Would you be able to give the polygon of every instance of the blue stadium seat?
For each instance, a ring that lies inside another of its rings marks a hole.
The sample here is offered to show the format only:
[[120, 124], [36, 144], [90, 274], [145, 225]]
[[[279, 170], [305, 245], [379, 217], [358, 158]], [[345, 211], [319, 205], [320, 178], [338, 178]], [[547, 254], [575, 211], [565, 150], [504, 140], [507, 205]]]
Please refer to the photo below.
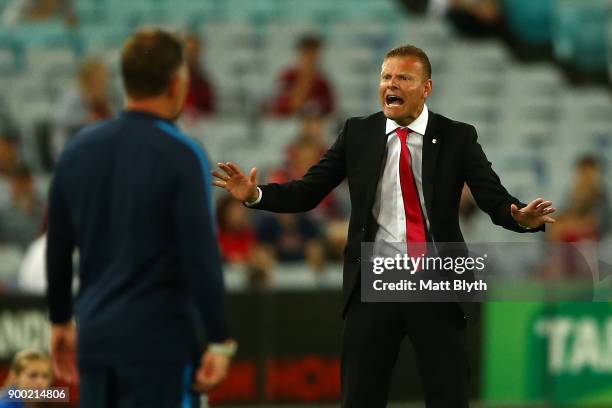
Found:
[[84, 53], [82, 38], [78, 29], [70, 28], [66, 27], [62, 21], [58, 19], [45, 22], [40, 22], [24, 23], [18, 26], [17, 36], [25, 43], [28, 48], [42, 49], [47, 50], [51, 48], [68, 48], [73, 50], [75, 54], [80, 55]]
[[82, 34], [88, 50], [95, 52], [96, 50], [105, 49], [115, 49], [120, 47], [130, 33], [132, 28], [126, 24], [116, 24], [110, 31], [107, 24], [103, 23], [101, 24], [94, 24], [84, 25], [81, 29]]
[[504, 14], [511, 29], [516, 36], [521, 40], [531, 44], [538, 45], [549, 44], [552, 39], [552, 17], [554, 5], [556, 0], [505, 0], [503, 3]]
[[10, 56], [10, 62], [4, 62], [0, 63], [0, 72], [5, 73], [16, 72], [20, 72], [26, 69], [27, 65], [26, 56], [26, 52], [27, 48], [26, 45], [21, 38], [19, 38], [18, 34], [6, 27], [0, 27], [0, 53], [8, 53]]
[[569, 63], [583, 71], [595, 71], [605, 69], [607, 65], [608, 29], [611, 13], [610, 3], [605, 0], [580, 1], [574, 0], [559, 0], [554, 17], [554, 46], [556, 57], [564, 62]]

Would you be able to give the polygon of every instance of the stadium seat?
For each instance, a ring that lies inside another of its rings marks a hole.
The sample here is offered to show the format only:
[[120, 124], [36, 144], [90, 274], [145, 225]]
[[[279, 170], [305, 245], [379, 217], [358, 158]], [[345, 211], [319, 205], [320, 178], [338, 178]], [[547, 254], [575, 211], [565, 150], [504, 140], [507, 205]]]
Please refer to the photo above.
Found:
[[382, 50], [389, 48], [394, 37], [393, 33], [389, 29], [389, 24], [375, 21], [370, 22], [349, 20], [351, 21], [343, 21], [333, 24], [329, 33], [328, 43], [330, 44], [359, 46], [364, 47], [379, 48]]
[[183, 123], [182, 128], [186, 134], [202, 143], [206, 148], [211, 159], [215, 162], [219, 160], [230, 160], [223, 157], [235, 150], [239, 150], [244, 146], [248, 146], [251, 138], [251, 129], [245, 121], [236, 119], [228, 120], [225, 118], [209, 118], [192, 123]]
[[552, 15], [556, 0], [503, 0], [503, 7], [504, 14], [509, 25], [516, 37], [525, 42], [536, 45], [541, 45], [550, 44], [552, 39]]
[[300, 122], [296, 119], [286, 119], [266, 118], [261, 120], [259, 130], [261, 144], [268, 147], [273, 146], [285, 146], [296, 138], [300, 132]]
[[17, 282], [17, 276], [23, 255], [23, 253], [21, 249], [15, 245], [0, 245], [0, 282], [7, 284], [9, 288], [14, 288]]
[[593, 0], [588, 2], [572, 0], [559, 0], [554, 17], [554, 48], [556, 57], [562, 61], [569, 63], [583, 71], [596, 71], [603, 70], [607, 67], [608, 29], [612, 8], [607, 0]]
[[415, 45], [428, 51], [439, 49], [446, 49], [451, 39], [451, 33], [450, 28], [442, 19], [430, 18], [408, 17], [402, 21], [400, 30], [396, 32], [397, 37], [395, 42], [399, 45], [408, 43]]
[[298, 21], [312, 21], [319, 25], [327, 24], [342, 18], [344, 11], [337, 2], [331, 2], [327, 0], [311, 0], [307, 1], [299, 0], [284, 0], [279, 8], [279, 12], [278, 17], [282, 19]]
[[239, 21], [252, 23], [257, 25], [264, 24], [275, 18], [278, 12], [278, 8], [279, 4], [274, 0], [253, 0], [249, 1], [237, 0], [229, 0], [221, 2], [216, 2], [217, 12], [220, 19], [224, 19], [228, 21]]
[[487, 152], [488, 159], [494, 164], [493, 167], [503, 181], [506, 188], [518, 197], [535, 197], [539, 192], [542, 182], [547, 178], [540, 154], [532, 149], [516, 146]]
[[5, 27], [0, 27], [0, 72], [5, 73], [19, 72], [27, 68], [26, 52], [27, 48], [25, 43], [13, 32]]

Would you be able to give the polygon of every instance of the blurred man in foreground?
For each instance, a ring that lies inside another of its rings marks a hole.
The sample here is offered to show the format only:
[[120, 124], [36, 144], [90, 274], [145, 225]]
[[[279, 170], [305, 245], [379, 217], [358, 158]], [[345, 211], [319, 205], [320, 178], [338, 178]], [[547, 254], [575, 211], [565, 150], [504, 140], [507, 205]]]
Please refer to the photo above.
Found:
[[[219, 253], [212, 218], [209, 164], [203, 151], [174, 125], [183, 107], [189, 78], [181, 42], [170, 33], [150, 28], [137, 31], [123, 46], [121, 61], [122, 76], [127, 95], [127, 108], [118, 118], [84, 129], [62, 155], [56, 169], [50, 193], [47, 257], [48, 303], [52, 325], [51, 348], [55, 372], [59, 378], [71, 382], [78, 380], [75, 360], [78, 354], [82, 406], [89, 408], [104, 407], [198, 407], [196, 391], [205, 391], [225, 378], [236, 345], [229, 337], [224, 308], [224, 287]], [[74, 308], [78, 329], [72, 324], [73, 308], [71, 291], [72, 253], [76, 246], [80, 252], [79, 275], [81, 284]], [[209, 349], [202, 353], [204, 342], [201, 329], [205, 329]]]

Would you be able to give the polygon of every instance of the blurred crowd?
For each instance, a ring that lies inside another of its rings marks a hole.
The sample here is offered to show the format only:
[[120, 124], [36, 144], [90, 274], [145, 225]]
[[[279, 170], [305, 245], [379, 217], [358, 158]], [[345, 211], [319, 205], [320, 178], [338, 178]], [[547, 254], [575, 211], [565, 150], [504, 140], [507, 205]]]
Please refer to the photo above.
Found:
[[[347, 193], [347, 187], [343, 184], [324, 198], [317, 208], [307, 213], [291, 214], [276, 214], [249, 210], [245, 206], [228, 195], [224, 195], [219, 199], [217, 207], [217, 218], [219, 230], [219, 242], [224, 260], [229, 263], [246, 265], [250, 283], [256, 287], [265, 287], [270, 284], [270, 274], [276, 262], [287, 263], [306, 262], [315, 273], [322, 273], [327, 262], [341, 262], [348, 229], [349, 208]], [[323, 131], [323, 116], [304, 116], [302, 120], [301, 131], [284, 150], [284, 158], [280, 166], [268, 170], [265, 182], [280, 183], [301, 177], [312, 165], [316, 164], [327, 148]]]
[[[604, 168], [599, 159], [592, 155], [588, 154], [579, 158], [574, 165], [574, 173], [565, 196], [555, 217], [556, 223], [547, 226], [546, 240], [555, 243], [566, 243], [599, 242], [609, 236], [612, 210], [604, 180]], [[461, 199], [460, 212], [465, 232], [469, 235], [474, 220], [479, 209], [468, 187], [464, 186]]]
[[10, 115], [5, 111], [0, 117], [0, 242], [13, 242], [22, 247], [26, 246], [38, 230], [43, 210], [43, 201], [35, 192], [32, 175], [30, 171], [20, 157], [19, 150], [19, 136]]
[[[243, 267], [250, 285], [256, 288], [267, 288], [273, 280], [272, 272], [279, 263], [299, 263], [308, 265], [314, 274], [322, 273], [330, 262], [341, 261], [347, 230], [347, 218], [350, 210], [347, 197], [347, 186], [343, 185], [327, 196], [315, 210], [305, 214], [272, 214], [249, 210], [223, 193], [217, 199], [216, 213], [220, 246], [223, 258], [228, 264]], [[292, 118], [301, 122], [300, 129], [283, 149], [281, 164], [265, 171], [262, 181], [280, 183], [300, 177], [323, 155], [334, 135], [329, 133], [329, 123], [338, 119], [334, 83], [322, 69], [321, 55], [326, 45], [323, 36], [312, 33], [303, 36], [296, 42], [294, 61], [285, 61], [285, 67], [278, 72], [273, 95], [257, 105], [257, 114], [263, 117]], [[37, 186], [24, 158], [24, 149], [14, 115], [0, 97], [0, 253], [3, 259], [15, 259], [0, 267], [0, 290], [4, 277], [19, 268], [18, 286], [24, 289], [42, 291], [45, 219], [46, 186]], [[112, 82], [110, 70], [102, 58], [91, 56], [82, 59], [72, 87], [63, 90], [53, 105], [52, 121], [40, 145], [49, 160], [51, 169], [64, 147], [82, 127], [112, 117], [122, 109], [122, 96]], [[576, 163], [573, 180], [562, 203], [557, 223], [547, 230], [546, 239], [555, 242], [599, 241], [610, 232], [610, 205], [604, 183], [604, 163], [594, 156], [585, 156]], [[432, 13], [446, 18], [462, 34], [475, 37], [504, 35], [505, 28], [502, 4], [497, 0], [402, 0], [413, 13]], [[218, 113], [218, 87], [207, 73], [206, 38], [193, 32], [185, 34], [185, 50], [191, 77], [183, 118], [195, 121]], [[78, 24], [70, 1], [14, 2], [14, 6], [5, 8], [4, 21], [45, 18], [59, 13], [69, 25]], [[477, 213], [477, 207], [466, 186], [460, 210], [467, 238]]]

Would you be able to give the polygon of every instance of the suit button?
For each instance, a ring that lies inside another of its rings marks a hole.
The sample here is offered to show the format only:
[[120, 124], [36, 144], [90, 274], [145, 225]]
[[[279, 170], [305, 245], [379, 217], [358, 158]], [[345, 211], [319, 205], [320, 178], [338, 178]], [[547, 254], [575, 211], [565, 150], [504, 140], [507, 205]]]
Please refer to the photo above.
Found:
[[361, 258], [359, 257], [357, 257], [356, 260], [359, 264], [361, 262]]
[[361, 230], [363, 232], [367, 231], [366, 230], [366, 227], [362, 227]]

